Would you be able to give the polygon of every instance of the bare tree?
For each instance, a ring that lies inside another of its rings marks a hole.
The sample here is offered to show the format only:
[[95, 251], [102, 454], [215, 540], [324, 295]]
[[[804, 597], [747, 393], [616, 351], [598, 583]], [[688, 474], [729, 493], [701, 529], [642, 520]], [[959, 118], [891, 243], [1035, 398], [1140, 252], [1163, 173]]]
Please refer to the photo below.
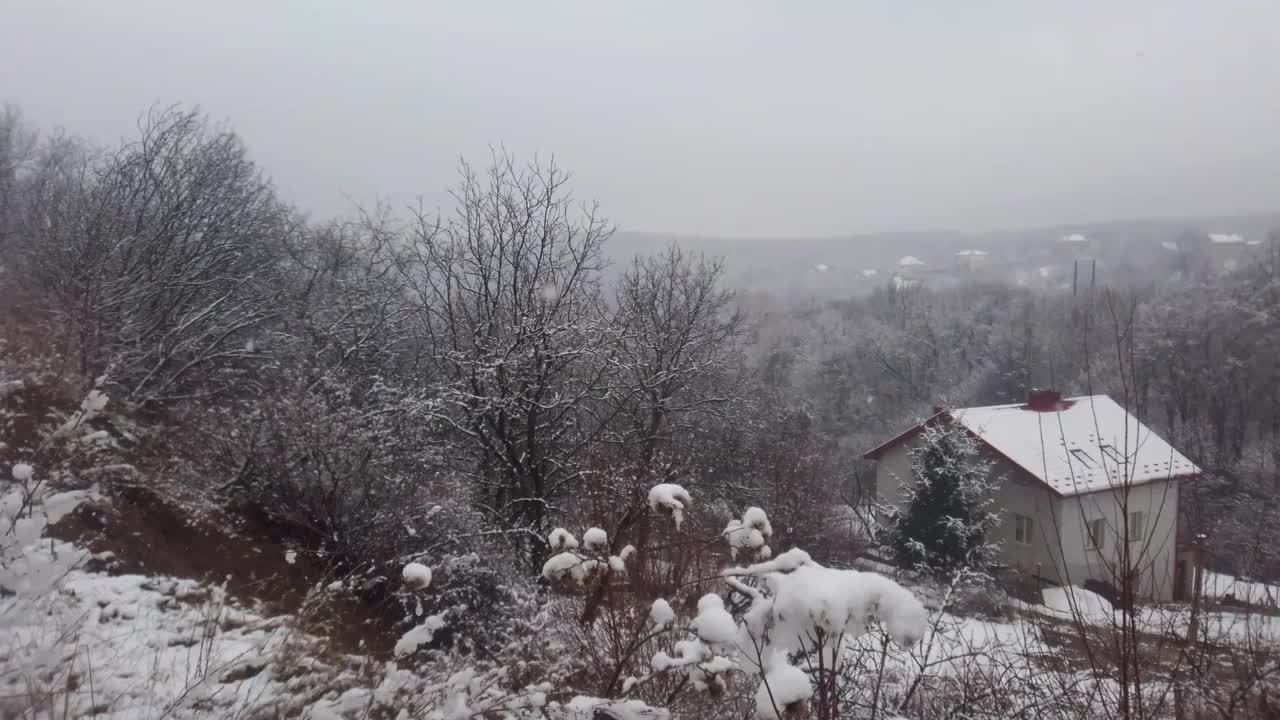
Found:
[[725, 406], [733, 392], [733, 365], [739, 350], [737, 344], [743, 329], [743, 316], [733, 305], [733, 293], [722, 286], [723, 265], [699, 255], [688, 255], [673, 244], [659, 255], [635, 258], [620, 280], [617, 296], [617, 324], [622, 328], [618, 357], [622, 385], [621, 416], [626, 419], [623, 441], [636, 446], [636, 463], [646, 470], [660, 448], [690, 429], [689, 419]]
[[278, 311], [275, 274], [292, 220], [233, 132], [213, 129], [199, 112], [172, 108], [150, 112], [142, 122], [140, 138], [89, 165], [51, 158], [52, 175], [42, 192], [36, 192], [28, 223], [35, 228], [26, 248], [33, 279], [54, 298], [55, 315], [73, 332], [80, 373], [91, 377], [109, 369], [135, 402], [154, 402], [211, 393], [248, 378], [230, 371], [257, 358], [249, 341]]
[[585, 451], [598, 439], [609, 418], [607, 377], [612, 368], [612, 331], [598, 278], [604, 263], [600, 248], [613, 230], [593, 206], [577, 207], [568, 192], [568, 175], [553, 163], [521, 165], [508, 153], [495, 153], [492, 164], [483, 176], [463, 162], [454, 213], [443, 220], [420, 211], [409, 233], [407, 257], [401, 268], [411, 287], [425, 348], [424, 374], [438, 389], [438, 403], [433, 413], [451, 429], [478, 489], [478, 501], [501, 521], [527, 530], [534, 561], [540, 554], [552, 505], [587, 480]]
[[6, 238], [12, 231], [16, 220], [20, 177], [27, 172], [37, 149], [37, 135], [23, 121], [21, 111], [14, 105], [5, 105], [0, 111], [0, 248], [4, 247]]
[[310, 230], [289, 247], [286, 279], [290, 286], [292, 312], [285, 322], [290, 336], [299, 339], [317, 369], [349, 373], [366, 378], [392, 376], [401, 377], [413, 371], [418, 343], [413, 321], [415, 313], [408, 283], [398, 269], [404, 259], [395, 227], [384, 208], [373, 214], [366, 213], [359, 222], [335, 222]]

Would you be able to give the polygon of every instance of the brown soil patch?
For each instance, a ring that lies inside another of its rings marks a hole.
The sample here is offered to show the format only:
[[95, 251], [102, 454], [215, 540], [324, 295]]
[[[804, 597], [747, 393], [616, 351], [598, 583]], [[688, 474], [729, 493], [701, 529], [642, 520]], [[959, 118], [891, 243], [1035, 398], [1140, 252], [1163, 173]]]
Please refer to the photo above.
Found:
[[[260, 605], [265, 613], [294, 615], [308, 632], [328, 639], [333, 651], [389, 658], [397, 637], [396, 622], [402, 619], [385, 603], [377, 606], [352, 593], [310, 592], [344, 577], [343, 573], [321, 557], [298, 550], [292, 564], [285, 559], [290, 547], [279, 532], [252, 517], [201, 510], [185, 510], [174, 494], [143, 485], [102, 478], [106, 502], [84, 504], [48, 530], [52, 537], [75, 542], [96, 554], [111, 553], [111, 561], [93, 560], [89, 568], [116, 574], [160, 575], [192, 579], [224, 587], [243, 606]], [[40, 440], [55, 424], [54, 408], [70, 413], [79, 402], [74, 393], [59, 393], [59, 381], [39, 372], [0, 374], [0, 381], [24, 378], [23, 386], [0, 398], [0, 473], [8, 474], [10, 465], [20, 460], [34, 463], [39, 476], [46, 477], [52, 466], [73, 469], [59, 455], [38, 450]], [[146, 458], [156, 455], [154, 449], [127, 443], [128, 447], [109, 462], [132, 462], [148, 478]], [[21, 368], [13, 349], [0, 340], [0, 367]], [[110, 428], [110, 420], [95, 420], [83, 430]], [[193, 500], [191, 506], [205, 508], [208, 503]]]
[[85, 504], [50, 528], [50, 536], [76, 542], [96, 553], [111, 553], [113, 558], [99, 567], [113, 574], [165, 575], [225, 586], [228, 593], [243, 604], [261, 603], [268, 612], [294, 614], [308, 631], [329, 639], [335, 651], [388, 657], [397, 638], [382, 609], [363, 603], [348, 594], [323, 593], [323, 605], [318, 605], [314, 594], [308, 604], [309, 591], [342, 578], [329, 563], [299, 550], [290, 564], [285, 557], [290, 548], [247, 519], [219, 515], [192, 517], [143, 486], [116, 487], [109, 502]]

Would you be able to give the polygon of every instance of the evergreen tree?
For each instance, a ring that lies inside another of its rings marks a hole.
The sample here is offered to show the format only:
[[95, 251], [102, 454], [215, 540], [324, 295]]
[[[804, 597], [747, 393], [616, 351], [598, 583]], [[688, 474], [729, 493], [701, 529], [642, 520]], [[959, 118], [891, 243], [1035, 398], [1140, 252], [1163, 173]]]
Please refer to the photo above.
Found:
[[976, 440], [957, 424], [948, 422], [926, 426], [910, 453], [912, 479], [902, 486], [902, 504], [890, 513], [889, 544], [900, 567], [916, 569], [941, 578], [950, 578], [963, 571], [984, 573], [991, 568], [998, 545], [989, 537], [1000, 521], [994, 507], [995, 484], [991, 476], [993, 463], [981, 450]]

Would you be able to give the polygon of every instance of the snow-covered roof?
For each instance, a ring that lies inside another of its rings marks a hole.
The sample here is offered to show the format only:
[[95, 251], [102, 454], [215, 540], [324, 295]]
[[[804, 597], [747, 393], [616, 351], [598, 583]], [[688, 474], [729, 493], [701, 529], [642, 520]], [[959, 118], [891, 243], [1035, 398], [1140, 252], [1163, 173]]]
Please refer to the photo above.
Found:
[[967, 257], [972, 256], [984, 256], [988, 255], [988, 252], [983, 250], [969, 249], [965, 249], [956, 253], [957, 256]]
[[917, 257], [908, 255], [901, 258], [897, 263], [901, 266], [909, 266], [922, 265], [925, 263]]
[[1078, 233], [1072, 233], [1062, 237], [1061, 241], [1065, 243], [1084, 243], [1088, 242], [1088, 238], [1084, 234]]
[[864, 269], [860, 271], [864, 277], [872, 277], [878, 274], [878, 269]]
[[1239, 234], [1215, 233], [1209, 233], [1210, 242], [1216, 244], [1241, 244], [1245, 243], [1244, 237]]
[[1167, 240], [1161, 242], [1161, 246], [1165, 249], [1174, 252], [1178, 252], [1180, 248], [1176, 242]]
[[[956, 409], [935, 416], [952, 418], [1010, 462], [1065, 496], [1199, 474], [1199, 468], [1107, 395], [1093, 395], [1065, 399], [1055, 403], [1050, 410], [1036, 410], [1025, 403]], [[918, 425], [868, 453], [868, 458], [877, 458], [886, 450], [911, 438], [922, 426]]]

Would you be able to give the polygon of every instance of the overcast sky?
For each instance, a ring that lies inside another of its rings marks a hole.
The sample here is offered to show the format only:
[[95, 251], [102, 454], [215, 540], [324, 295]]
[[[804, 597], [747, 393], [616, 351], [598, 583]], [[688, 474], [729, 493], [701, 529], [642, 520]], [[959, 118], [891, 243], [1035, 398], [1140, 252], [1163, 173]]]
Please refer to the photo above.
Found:
[[157, 102], [195, 103], [237, 128], [286, 196], [320, 216], [345, 212], [349, 197], [406, 203], [419, 194], [439, 205], [460, 156], [484, 160], [489, 144], [502, 143], [517, 154], [552, 154], [575, 173], [578, 196], [599, 199], [606, 213], [626, 229], [733, 235], [831, 235], [862, 231], [943, 227], [980, 229], [1103, 219], [1277, 209], [1280, 181], [1280, 1], [1091, 2], [653, 2], [205, 2], [58, 2], [33, 0], [0, 6], [0, 98], [19, 103], [32, 123], [61, 126], [100, 141], [116, 141], [131, 130], [140, 111]]

